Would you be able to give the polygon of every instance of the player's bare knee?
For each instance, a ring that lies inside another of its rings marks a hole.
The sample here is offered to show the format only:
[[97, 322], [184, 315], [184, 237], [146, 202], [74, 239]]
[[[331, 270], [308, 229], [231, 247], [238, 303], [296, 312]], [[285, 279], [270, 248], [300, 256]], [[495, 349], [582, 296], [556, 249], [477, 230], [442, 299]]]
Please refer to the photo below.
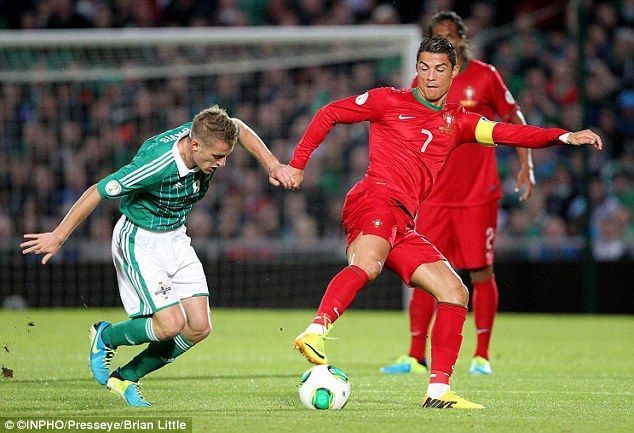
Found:
[[195, 324], [188, 324], [185, 328], [182, 333], [191, 343], [196, 344], [204, 339], [209, 336], [212, 330], [211, 324], [208, 321], [207, 323]]
[[469, 294], [467, 287], [464, 285], [460, 279], [456, 279], [444, 284], [444, 285], [437, 295], [437, 300], [440, 302], [444, 302], [466, 306], [468, 304]]
[[454, 293], [455, 301], [452, 302], [458, 304], [465, 306], [469, 305], [468, 304], [469, 296], [469, 292], [467, 287], [461, 281], [451, 290]]
[[208, 326], [203, 328], [195, 330], [194, 333], [193, 339], [191, 341], [195, 343], [202, 341], [204, 339], [210, 335], [211, 331], [211, 326]]
[[368, 281], [372, 281], [378, 277], [382, 270], [382, 267], [380, 263], [376, 261], [372, 262], [373, 261], [367, 261], [364, 263], [355, 264], [365, 271], [368, 277]]
[[373, 265], [375, 266], [372, 266], [369, 272], [366, 271], [368, 275], [368, 280], [371, 281], [372, 281], [377, 278], [380, 274], [382, 270], [382, 267], [377, 265]]
[[160, 340], [164, 340], [173, 338], [182, 332], [186, 325], [186, 321], [183, 314], [170, 314], [168, 315], [163, 315], [156, 318], [155, 327], [156, 327], [155, 332]]

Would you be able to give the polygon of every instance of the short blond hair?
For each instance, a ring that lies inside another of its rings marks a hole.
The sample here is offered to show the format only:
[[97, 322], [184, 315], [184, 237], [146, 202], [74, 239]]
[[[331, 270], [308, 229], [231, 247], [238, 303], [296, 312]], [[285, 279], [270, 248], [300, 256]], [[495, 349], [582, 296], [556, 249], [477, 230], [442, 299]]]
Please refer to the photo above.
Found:
[[220, 140], [229, 144], [234, 145], [238, 137], [238, 127], [228, 115], [225, 110], [216, 105], [200, 111], [193, 119], [191, 136], [198, 139], [204, 144], [208, 144], [215, 140]]

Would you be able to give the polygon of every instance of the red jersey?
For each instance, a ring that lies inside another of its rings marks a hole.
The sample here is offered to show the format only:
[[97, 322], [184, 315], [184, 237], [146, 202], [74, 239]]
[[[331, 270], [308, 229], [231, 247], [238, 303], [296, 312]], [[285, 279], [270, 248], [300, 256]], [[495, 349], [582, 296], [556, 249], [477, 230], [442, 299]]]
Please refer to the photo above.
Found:
[[[466, 206], [479, 204], [501, 198], [502, 192], [498, 174], [495, 150], [473, 143], [459, 147], [453, 152], [438, 175], [435, 186], [426, 200], [426, 205]], [[507, 122], [519, 108], [499, 74], [493, 66], [477, 60], [470, 60], [462, 71], [453, 80], [447, 98], [447, 103], [458, 103], [468, 110], [482, 115], [489, 119], [500, 118]], [[451, 175], [458, 170], [462, 174], [458, 177]], [[417, 86], [417, 78], [415, 78], [412, 88]]]
[[[292, 167], [303, 170], [312, 154], [336, 123], [350, 124], [370, 120], [369, 143], [369, 165], [366, 175], [384, 180], [391, 197], [405, 207], [411, 216], [415, 216], [419, 204], [427, 197], [446, 158], [459, 144], [476, 142], [493, 146], [497, 143], [528, 147], [545, 147], [559, 143], [558, 137], [568, 131], [556, 128], [546, 129], [525, 125], [514, 125], [492, 122], [475, 113], [468, 112], [458, 104], [447, 104], [443, 107], [436, 107], [419, 96], [416, 89], [376, 88], [362, 94], [331, 103], [321, 108], [315, 115], [295, 150], [293, 158], [290, 163]], [[461, 175], [461, 168], [452, 175]]]

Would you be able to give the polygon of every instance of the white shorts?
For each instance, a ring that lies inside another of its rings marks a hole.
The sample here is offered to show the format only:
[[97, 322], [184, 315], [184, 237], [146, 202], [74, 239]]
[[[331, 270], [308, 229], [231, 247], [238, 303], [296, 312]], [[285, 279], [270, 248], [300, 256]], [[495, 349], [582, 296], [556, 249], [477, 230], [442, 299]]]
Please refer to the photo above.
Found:
[[150, 315], [162, 309], [179, 303], [181, 299], [197, 296], [208, 296], [209, 292], [202, 265], [191, 245], [191, 240], [187, 234], [185, 226], [166, 232], [154, 232], [137, 227], [122, 214], [113, 231], [112, 244], [113, 260], [116, 270], [120, 294], [125, 309], [130, 317]]

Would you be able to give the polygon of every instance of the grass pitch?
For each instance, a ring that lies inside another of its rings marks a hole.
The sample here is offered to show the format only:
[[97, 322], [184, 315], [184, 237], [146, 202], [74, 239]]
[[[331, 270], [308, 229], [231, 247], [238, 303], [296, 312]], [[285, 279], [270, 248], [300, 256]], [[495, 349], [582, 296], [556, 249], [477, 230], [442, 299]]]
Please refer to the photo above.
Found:
[[[302, 407], [297, 392], [299, 376], [310, 366], [291, 346], [293, 338], [305, 327], [313, 311], [217, 310], [212, 312], [214, 329], [211, 337], [172, 364], [143, 380], [143, 394], [154, 405], [146, 409], [132, 409], [91, 379], [87, 363], [89, 347], [86, 330], [97, 320], [119, 321], [126, 318], [122, 310], [31, 310], [19, 312], [0, 311], [0, 352], [0, 364], [14, 371], [13, 379], [0, 379], [0, 415], [34, 416], [174, 416], [193, 417], [193, 430], [203, 432], [443, 432], [625, 432], [634, 431], [634, 318], [607, 316], [499, 315], [491, 351], [493, 377], [471, 377], [466, 373], [474, 345], [473, 317], [466, 319], [465, 339], [452, 384], [459, 393], [486, 406], [484, 411], [424, 410], [419, 405], [426, 387], [426, 378], [408, 375], [384, 376], [377, 369], [406, 351], [408, 343], [407, 315], [399, 312], [370, 312], [350, 311], [337, 323], [331, 335], [340, 339], [328, 342], [329, 358], [350, 376], [352, 387], [351, 399], [343, 411], [313, 412]], [[113, 362], [116, 366], [132, 357], [139, 349], [121, 348]]]

